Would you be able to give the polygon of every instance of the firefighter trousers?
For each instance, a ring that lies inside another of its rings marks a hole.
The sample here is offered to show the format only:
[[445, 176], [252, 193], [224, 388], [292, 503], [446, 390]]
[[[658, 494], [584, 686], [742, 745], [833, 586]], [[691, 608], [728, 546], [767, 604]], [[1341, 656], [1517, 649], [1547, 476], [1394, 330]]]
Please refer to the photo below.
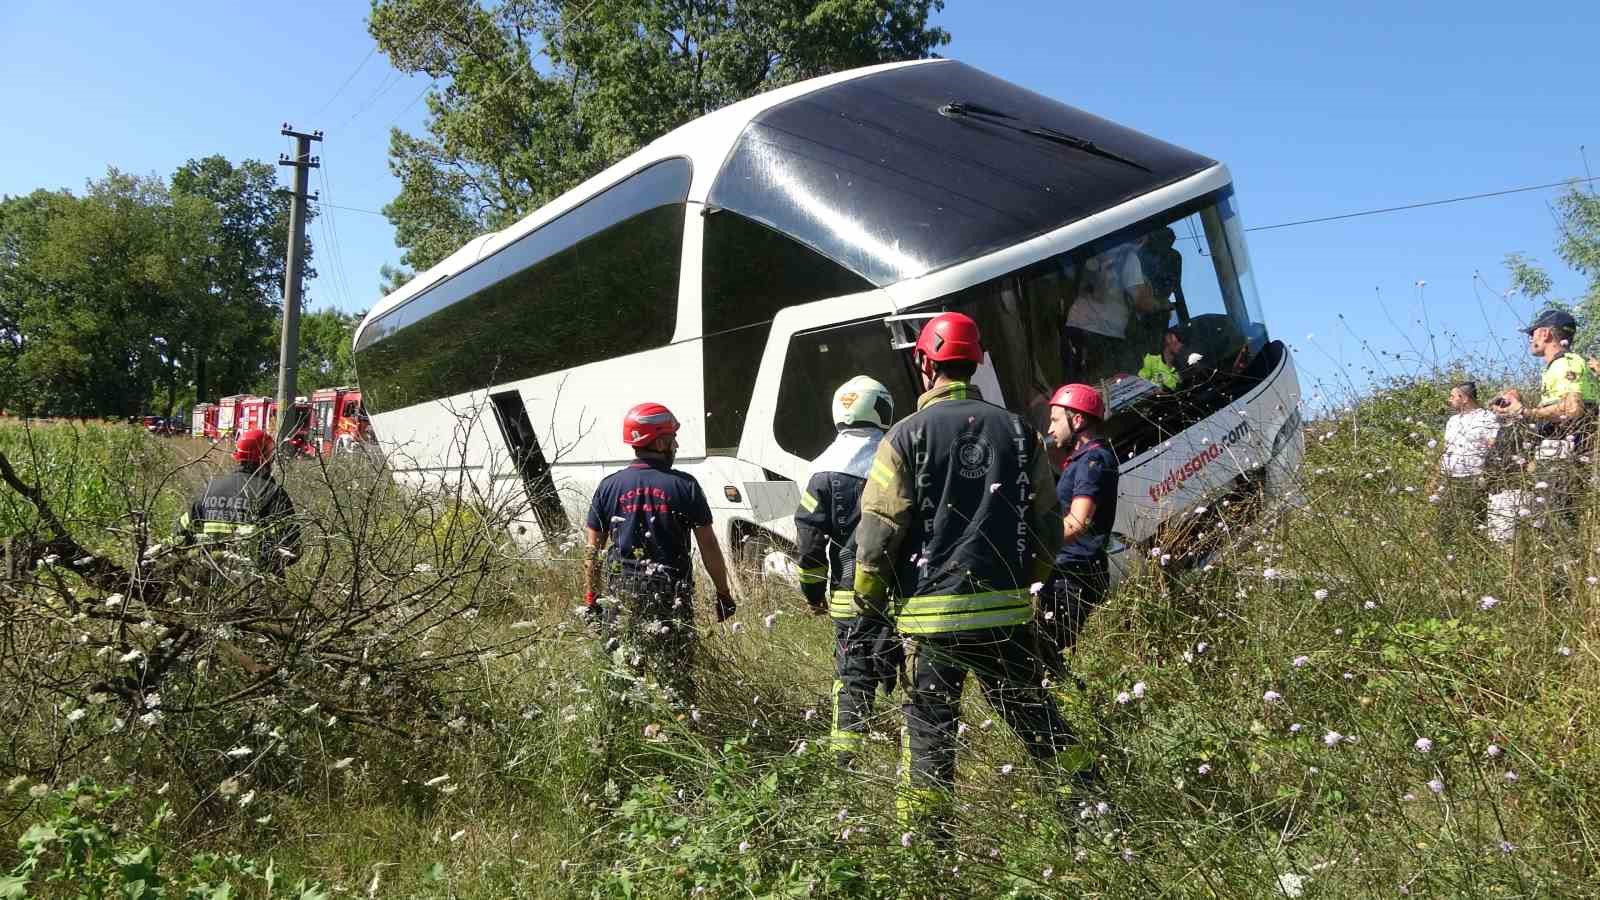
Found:
[[611, 603], [602, 609], [601, 630], [604, 649], [618, 672], [626, 670], [638, 681], [656, 683], [670, 704], [690, 706], [695, 698], [693, 668], [698, 640], [694, 619], [692, 585], [686, 580], [660, 574], [642, 574], [624, 569], [610, 574], [607, 585]]
[[1026, 625], [1000, 628], [914, 636], [908, 665], [909, 677], [903, 709], [906, 727], [903, 749], [902, 782], [899, 810], [902, 821], [908, 824], [941, 819], [956, 777], [961, 694], [969, 671], [976, 677], [988, 702], [1019, 738], [1035, 761], [1063, 776], [1080, 775], [1092, 766], [1092, 755], [1077, 742], [1048, 691], [1042, 686], [1043, 670], [1034, 652], [1032, 632]]
[[1071, 563], [1058, 563], [1051, 580], [1039, 594], [1034, 624], [1042, 663], [1051, 677], [1059, 681], [1064, 680], [1068, 673], [1067, 657], [1072, 651], [1088, 615], [1102, 603], [1109, 588], [1109, 570], [1106, 557], [1102, 555], [1092, 559]]
[[830, 745], [841, 765], [849, 765], [862, 747], [879, 687], [887, 694], [893, 691], [899, 665], [897, 660], [886, 659], [880, 651], [884, 638], [895, 639], [892, 624], [857, 617], [846, 619], [835, 619], [835, 679], [833, 685], [833, 716]]

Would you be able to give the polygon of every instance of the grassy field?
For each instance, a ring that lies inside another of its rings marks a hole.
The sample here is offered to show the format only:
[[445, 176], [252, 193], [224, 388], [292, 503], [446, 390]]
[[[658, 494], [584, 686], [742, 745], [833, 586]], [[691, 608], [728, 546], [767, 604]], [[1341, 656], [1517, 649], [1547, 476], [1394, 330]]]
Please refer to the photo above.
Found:
[[[576, 560], [533, 561], [500, 538], [499, 513], [459, 499], [410, 495], [362, 460], [294, 463], [283, 474], [305, 518], [307, 555], [283, 581], [224, 571], [193, 577], [181, 555], [156, 549], [186, 496], [221, 459], [201, 442], [158, 441], [128, 429], [0, 426], [0, 446], [26, 481], [38, 483], [81, 545], [136, 570], [134, 588], [88, 582], [67, 558], [34, 565], [7, 581], [0, 691], [2, 870], [33, 873], [0, 884], [0, 896], [84, 896], [46, 873], [113, 891], [145, 871], [115, 861], [155, 853], [154, 896], [206, 896], [225, 880], [242, 896], [507, 897], [1575, 897], [1595, 894], [1600, 664], [1600, 535], [1529, 533], [1512, 546], [1436, 543], [1426, 480], [1444, 418], [1443, 392], [1426, 384], [1385, 389], [1342, 414], [1309, 424], [1302, 490], [1289, 506], [1228, 532], [1225, 550], [1206, 567], [1177, 577], [1152, 560], [1091, 619], [1074, 666], [1087, 687], [1059, 697], [1107, 773], [1104, 794], [1066, 807], [974, 689], [968, 692], [954, 840], [935, 844], [901, 830], [893, 816], [900, 720], [898, 707], [881, 709], [859, 773], [838, 772], [821, 748], [828, 730], [832, 629], [777, 583], [743, 599], [736, 624], [713, 625], [702, 609], [698, 707], [685, 713], [609, 691], [608, 666], [571, 613], [579, 595]], [[0, 490], [0, 533], [38, 528], [32, 506]]]

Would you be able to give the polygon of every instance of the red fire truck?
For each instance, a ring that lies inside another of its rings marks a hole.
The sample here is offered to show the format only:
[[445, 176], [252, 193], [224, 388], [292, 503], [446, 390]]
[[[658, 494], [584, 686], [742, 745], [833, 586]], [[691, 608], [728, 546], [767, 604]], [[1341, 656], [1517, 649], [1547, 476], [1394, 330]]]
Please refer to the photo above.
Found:
[[213, 440], [218, 439], [218, 423], [219, 407], [215, 404], [206, 402], [196, 404], [191, 414], [191, 432], [192, 436]]
[[235, 436], [253, 429], [269, 430], [269, 411], [276, 403], [269, 398], [254, 396], [240, 396], [235, 407]]
[[218, 405], [216, 427], [216, 439], [223, 440], [232, 440], [239, 431], [240, 406], [241, 402], [251, 400], [253, 395], [241, 394], [223, 397], [219, 400]]
[[353, 449], [372, 440], [370, 421], [364, 410], [359, 389], [347, 386], [316, 390], [311, 396], [310, 404], [311, 410], [309, 437], [314, 452], [324, 455]]

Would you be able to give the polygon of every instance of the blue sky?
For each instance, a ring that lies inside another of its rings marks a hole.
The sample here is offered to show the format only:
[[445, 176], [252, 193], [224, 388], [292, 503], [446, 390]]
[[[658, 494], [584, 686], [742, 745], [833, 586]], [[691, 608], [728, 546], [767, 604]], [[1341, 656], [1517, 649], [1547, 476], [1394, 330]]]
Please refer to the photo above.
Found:
[[[1221, 160], [1231, 166], [1246, 223], [1254, 226], [1556, 181], [1584, 174], [1581, 144], [1600, 175], [1600, 5], [1591, 2], [1254, 4], [1208, 3], [1073, 4], [1050, 0], [953, 0], [935, 20], [954, 34], [944, 53], [1040, 92]], [[81, 185], [110, 166], [165, 176], [188, 158], [212, 154], [273, 160], [290, 146], [276, 131], [282, 121], [327, 132], [313, 186], [335, 204], [376, 211], [397, 189], [385, 163], [388, 127], [422, 128], [426, 79], [399, 76], [373, 48], [364, 24], [368, 3], [124, 4], [10, 0], [0, 5], [0, 92], [11, 128], [0, 150], [0, 194]], [[1425, 345], [1419, 319], [1452, 329], [1465, 351], [1522, 358], [1513, 330], [1528, 301], [1505, 297], [1504, 254], [1520, 250], [1551, 267], [1560, 294], [1576, 294], [1583, 282], [1554, 258], [1553, 190], [1251, 234], [1257, 283], [1271, 330], [1295, 346], [1310, 381], [1367, 364], [1359, 338], [1387, 351]], [[307, 288], [312, 304], [362, 310], [376, 297], [378, 265], [400, 258], [386, 219], [335, 208], [313, 227], [322, 276]]]

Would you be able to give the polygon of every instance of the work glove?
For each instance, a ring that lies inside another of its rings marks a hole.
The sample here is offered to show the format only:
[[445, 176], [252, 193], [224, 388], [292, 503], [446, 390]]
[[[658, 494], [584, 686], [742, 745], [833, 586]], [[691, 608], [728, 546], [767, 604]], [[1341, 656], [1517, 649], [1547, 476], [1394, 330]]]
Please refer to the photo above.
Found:
[[827, 593], [828, 588], [826, 584], [818, 582], [818, 583], [801, 584], [801, 591], [810, 609], [814, 614], [821, 615], [827, 614], [828, 610]]
[[715, 618], [718, 623], [724, 622], [736, 613], [737, 605], [732, 595], [726, 592], [718, 591], [715, 600]]
[[849, 632], [848, 639], [851, 644], [863, 648], [866, 652], [869, 677], [887, 694], [892, 693], [898, 683], [902, 681], [905, 658], [903, 643], [893, 625], [885, 619], [862, 616], [856, 619]]

